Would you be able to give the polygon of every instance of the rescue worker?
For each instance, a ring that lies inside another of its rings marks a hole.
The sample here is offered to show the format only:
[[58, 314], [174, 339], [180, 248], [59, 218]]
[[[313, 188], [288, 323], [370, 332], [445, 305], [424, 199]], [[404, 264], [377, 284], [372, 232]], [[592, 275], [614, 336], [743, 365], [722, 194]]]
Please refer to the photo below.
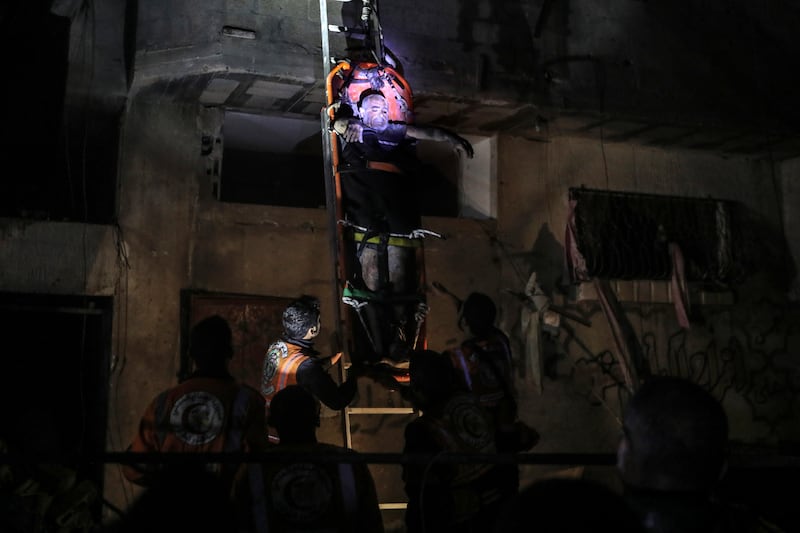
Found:
[[490, 416], [479, 404], [474, 395], [456, 388], [455, 373], [447, 355], [427, 350], [412, 354], [410, 361], [410, 395], [412, 403], [422, 414], [407, 425], [404, 434], [404, 454], [432, 454], [434, 458], [427, 464], [408, 463], [403, 465], [403, 479], [408, 500], [405, 521], [408, 532], [490, 532], [502, 502], [503, 481], [497, 467], [490, 463], [437, 462], [436, 458], [443, 454], [494, 454], [496, 450], [494, 430]]
[[[267, 459], [259, 463], [242, 465], [232, 495], [236, 507], [240, 531], [252, 533], [309, 531], [382, 533], [384, 529], [373, 479], [366, 464], [346, 460], [358, 453], [350, 449], [316, 441], [316, 429], [319, 425], [319, 404], [308, 391], [297, 385], [292, 385], [278, 391], [271, 401], [269, 424], [277, 429], [280, 442], [267, 453], [296, 455], [296, 458], [271, 460]], [[314, 462], [314, 457], [325, 457], [330, 460]]]
[[[502, 453], [514, 453], [530, 450], [539, 440], [539, 433], [519, 420], [513, 373], [513, 360], [509, 340], [506, 334], [495, 325], [497, 310], [493, 300], [485, 293], [473, 292], [459, 306], [459, 327], [466, 330], [470, 336], [460, 347], [449, 352], [453, 364], [456, 368], [460, 386], [476, 395], [480, 404], [490, 413], [495, 428], [497, 449]], [[505, 494], [515, 494], [519, 486], [519, 467], [515, 464], [504, 464], [499, 467], [505, 474], [506, 484]]]
[[[267, 437], [264, 400], [257, 390], [236, 381], [228, 371], [228, 362], [233, 357], [232, 333], [228, 322], [220, 316], [214, 315], [199, 321], [191, 330], [189, 353], [197, 369], [184, 382], [159, 394], [147, 406], [128, 451], [133, 453], [174, 452], [193, 453], [262, 451], [267, 445]], [[126, 464], [123, 471], [126, 478], [134, 483], [145, 486], [151, 485], [171, 465], [144, 464]], [[234, 463], [208, 464], [207, 469], [216, 473], [229, 486], [238, 467]]]
[[269, 407], [273, 396], [288, 386], [297, 384], [309, 391], [317, 400], [334, 410], [341, 410], [351, 402], [356, 394], [358, 373], [356, 365], [351, 368], [347, 378], [342, 384], [337, 384], [328, 372], [329, 368], [338, 362], [342, 352], [326, 357], [320, 357], [320, 353], [314, 349], [314, 339], [319, 335], [321, 327], [319, 301], [313, 296], [304, 295], [290, 303], [283, 312], [282, 319], [284, 332], [282, 338], [272, 343], [269, 347], [265, 356], [262, 375], [261, 391]]
[[491, 411], [498, 425], [511, 425], [516, 417], [515, 394], [513, 376], [513, 362], [509, 340], [505, 333], [494, 325], [497, 311], [494, 302], [488, 295], [478, 292], [472, 292], [462, 303], [459, 310], [459, 327], [467, 331], [469, 338], [462, 342], [461, 346], [450, 353], [453, 362], [458, 371], [461, 386], [475, 394], [483, 406]]

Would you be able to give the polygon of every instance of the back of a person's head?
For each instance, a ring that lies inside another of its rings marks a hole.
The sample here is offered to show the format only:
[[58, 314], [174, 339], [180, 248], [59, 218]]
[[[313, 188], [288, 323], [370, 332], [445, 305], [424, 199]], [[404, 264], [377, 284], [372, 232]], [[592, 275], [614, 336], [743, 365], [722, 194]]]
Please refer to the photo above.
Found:
[[633, 533], [645, 533], [636, 514], [628, 505], [622, 496], [604, 485], [589, 480], [555, 478], [538, 481], [520, 491], [518, 495], [505, 506], [493, 531], [495, 533], [526, 533], [534, 531], [538, 533], [585, 533], [596, 532]]
[[625, 408], [623, 421], [624, 437], [620, 447], [618, 466], [626, 484], [643, 488], [663, 490], [709, 491], [719, 479], [725, 463], [728, 440], [728, 421], [722, 406], [713, 396], [699, 385], [679, 377], [659, 376], [646, 381], [633, 395]]
[[453, 394], [455, 387], [455, 373], [450, 359], [447, 355], [431, 350], [424, 350], [411, 353], [409, 360], [409, 374], [411, 387], [418, 399], [424, 403], [431, 403], [445, 400]]
[[317, 325], [320, 315], [320, 306], [319, 301], [316, 297], [304, 295], [290, 303], [284, 311], [282, 317], [284, 332], [286, 336], [292, 339], [301, 339], [305, 336], [309, 329]]
[[297, 385], [291, 385], [277, 392], [271, 401], [269, 409], [268, 423], [278, 430], [279, 436], [283, 439], [286, 435], [313, 434], [320, 423], [319, 412], [320, 407], [318, 401], [306, 390], [302, 387]]
[[492, 299], [486, 294], [478, 292], [472, 292], [461, 305], [460, 314], [460, 320], [469, 327], [474, 334], [481, 334], [487, 332], [493, 327], [497, 312], [496, 306]]
[[189, 351], [190, 356], [199, 365], [219, 363], [231, 358], [233, 354], [232, 341], [232, 331], [227, 321], [219, 315], [213, 315], [202, 320], [193, 326], [191, 333]]

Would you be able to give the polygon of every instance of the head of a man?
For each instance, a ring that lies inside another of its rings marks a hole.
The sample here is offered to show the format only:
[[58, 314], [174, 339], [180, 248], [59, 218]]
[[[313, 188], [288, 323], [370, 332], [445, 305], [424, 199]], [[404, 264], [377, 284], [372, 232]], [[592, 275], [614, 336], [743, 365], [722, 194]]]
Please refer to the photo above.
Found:
[[193, 326], [190, 337], [189, 350], [189, 355], [199, 367], [217, 366], [226, 362], [233, 356], [232, 337], [232, 332], [227, 320], [218, 315], [213, 315], [202, 320]]
[[319, 300], [312, 296], [304, 295], [288, 305], [284, 311], [282, 316], [284, 332], [287, 337], [291, 339], [296, 339], [309, 340], [314, 338], [320, 333], [320, 307]]
[[472, 334], [478, 336], [482, 335], [490, 331], [493, 327], [497, 312], [496, 306], [493, 301], [488, 295], [478, 292], [472, 292], [460, 306], [459, 315], [459, 325], [462, 329], [466, 325]]
[[386, 99], [381, 92], [373, 90], [368, 90], [363, 92], [359, 101], [359, 114], [363, 125], [379, 132], [385, 131], [389, 124], [389, 108]]
[[724, 473], [728, 443], [728, 422], [725, 412], [717, 400], [699, 385], [681, 378], [660, 375], [647, 381], [633, 394], [625, 409], [623, 421], [623, 433], [617, 453], [617, 466], [624, 483], [629, 487], [655, 490], [709, 492]]
[[316, 440], [316, 429], [320, 424], [320, 404], [310, 393], [300, 386], [296, 385], [291, 385], [279, 391], [272, 399], [269, 409], [268, 424], [276, 428], [282, 443], [312, 442]]

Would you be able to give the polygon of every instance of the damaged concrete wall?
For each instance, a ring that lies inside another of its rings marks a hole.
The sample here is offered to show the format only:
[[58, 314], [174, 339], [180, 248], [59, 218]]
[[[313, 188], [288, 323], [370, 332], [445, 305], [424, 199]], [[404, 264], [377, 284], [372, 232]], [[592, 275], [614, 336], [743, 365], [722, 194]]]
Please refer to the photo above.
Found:
[[[133, 434], [142, 411], [152, 395], [176, 382], [180, 353], [180, 290], [190, 288], [221, 292], [292, 297], [302, 292], [319, 294], [323, 307], [323, 339], [331, 333], [334, 303], [326, 211], [223, 203], [214, 200], [201, 149], [201, 137], [220, 119], [215, 112], [188, 105], [133, 100], [125, 121], [120, 177], [119, 249], [112, 227], [48, 223], [19, 224], [9, 220], [4, 229], [2, 289], [110, 294], [116, 298], [114, 350], [118, 359], [111, 382], [109, 451], [123, 451]], [[613, 452], [618, 436], [620, 402], [625, 398], [612, 365], [616, 348], [597, 302], [560, 293], [568, 187], [580, 186], [671, 195], [724, 198], [742, 202], [774, 228], [780, 228], [779, 200], [769, 183], [772, 170], [766, 163], [743, 159], [566, 138], [543, 144], [503, 135], [498, 139], [498, 220], [426, 218], [425, 224], [448, 238], [426, 241], [427, 282], [438, 281], [461, 297], [473, 290], [485, 291], [499, 302], [501, 324], [515, 342], [523, 418], [543, 434], [537, 452]], [[707, 321], [684, 333], [677, 325], [672, 305], [622, 301], [639, 339], [648, 347], [654, 370], [669, 371], [671, 362], [690, 360], [701, 363], [697, 376], [724, 402], [732, 421], [732, 437], [745, 442], [771, 442], [798, 437], [791, 384], [797, 369], [789, 312], [766, 283], [737, 289], [735, 305], [701, 308]], [[571, 330], [562, 329], [547, 345], [553, 359], [539, 386], [523, 358], [520, 302], [507, 291], [520, 292], [533, 270], [552, 299], [591, 322], [591, 328], [565, 319]], [[446, 295], [430, 291], [429, 346], [445, 349], [464, 337], [457, 327], [455, 305]], [[123, 508], [131, 499], [131, 489], [113, 465], [107, 470], [106, 489], [108, 500]], [[72, 245], [87, 231], [95, 262], [83, 284], [83, 263]], [[36, 275], [37, 266], [61, 264], [57, 277]], [[121, 268], [119, 250], [123, 251], [129, 267]], [[530, 469], [528, 475], [541, 475], [542, 469]]]
[[[732, 200], [746, 205], [765, 240], [783, 241], [781, 213], [786, 204], [773, 185], [773, 169], [769, 162], [726, 158], [694, 152], [672, 151], [578, 139], [561, 138], [549, 143], [532, 143], [517, 138], [501, 137], [499, 153], [500, 199], [498, 238], [505, 246], [500, 268], [501, 286], [522, 292], [530, 272], [536, 272], [541, 286], [554, 303], [591, 322], [590, 327], [564, 317], [557, 333], [542, 340], [542, 367], [536, 369], [518, 355], [523, 417], [543, 433], [537, 452], [614, 452], [620, 427], [621, 408], [628, 394], [619, 372], [618, 350], [602, 310], [593, 294], [582, 298], [564, 277], [564, 250], [569, 188], [582, 186], [608, 190]], [[798, 311], [787, 306], [784, 290], [790, 280], [780, 276], [786, 269], [769, 264], [776, 256], [764, 255], [758, 272], [741, 285], [734, 286], [723, 305], [694, 305], [699, 317], [687, 331], [679, 327], [672, 304], [632, 299], [620, 289], [619, 298], [653, 372], [682, 375], [705, 385], [724, 405], [731, 421], [731, 438], [746, 443], [773, 443], [796, 440], [799, 435], [796, 384], [800, 367], [800, 339], [794, 326]], [[517, 343], [518, 354], [523, 354], [522, 309], [518, 300], [503, 296], [504, 326]]]

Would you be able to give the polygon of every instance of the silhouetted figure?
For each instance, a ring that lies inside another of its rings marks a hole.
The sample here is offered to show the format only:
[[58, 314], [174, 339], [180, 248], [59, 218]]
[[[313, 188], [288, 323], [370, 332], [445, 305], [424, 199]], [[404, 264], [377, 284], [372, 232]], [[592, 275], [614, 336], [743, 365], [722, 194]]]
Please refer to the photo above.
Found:
[[643, 384], [630, 399], [624, 411], [623, 436], [619, 444], [617, 466], [624, 484], [626, 499], [638, 514], [648, 532], [665, 533], [774, 531], [748, 510], [715, 500], [714, 491], [725, 472], [728, 448], [728, 422], [725, 412], [715, 398], [697, 384], [678, 377], [654, 377]]
[[412, 354], [410, 361], [410, 394], [412, 403], [423, 415], [406, 425], [404, 453], [437, 454], [429, 464], [408, 463], [403, 466], [403, 478], [408, 501], [406, 524], [408, 532], [451, 532], [490, 531], [496, 519], [503, 491], [501, 472], [491, 463], [436, 462], [438, 457], [445, 457], [449, 454], [492, 454], [496, 452], [494, 428], [489, 415], [472, 394], [456, 390], [454, 370], [448, 357], [437, 352], [425, 351]]
[[[515, 453], [530, 450], [539, 440], [539, 433], [519, 420], [513, 372], [513, 359], [509, 340], [505, 333], [495, 326], [497, 310], [493, 300], [486, 294], [473, 292], [461, 303], [459, 311], [459, 327], [466, 330], [470, 336], [459, 348], [448, 352], [456, 369], [460, 386], [476, 395], [480, 404], [491, 414], [496, 433], [497, 451], [503, 453]], [[498, 466], [508, 476], [508, 493], [516, 493], [519, 483], [519, 467], [515, 464]]]
[[[231, 330], [225, 318], [215, 315], [200, 321], [192, 328], [188, 355], [193, 359], [196, 369], [184, 382], [163, 392], [151, 401], [142, 417], [138, 430], [128, 450], [132, 452], [189, 453], [262, 451], [267, 445], [267, 435], [264, 400], [257, 390], [238, 382], [229, 374], [227, 365], [233, 354]], [[130, 481], [142, 485], [149, 485], [165, 470], [169, 468], [169, 460], [165, 459], [164, 464], [145, 463], [126, 465], [122, 471]], [[231, 463], [209, 464], [206, 468], [219, 474], [226, 483], [230, 483], [238, 465]]]
[[503, 507], [499, 521], [492, 531], [496, 533], [589, 533], [593, 532], [634, 533], [645, 533], [638, 517], [627, 504], [623, 497], [605, 486], [591, 481], [579, 479], [556, 479], [541, 480], [521, 490], [518, 496], [509, 502]]
[[[239, 473], [233, 493], [239, 519], [241, 532], [274, 533], [307, 531], [344, 532], [384, 532], [373, 479], [366, 464], [347, 460], [358, 452], [343, 447], [317, 442], [316, 429], [319, 424], [319, 403], [302, 387], [293, 385], [280, 390], [272, 399], [269, 418], [269, 424], [277, 429], [280, 442], [266, 454], [292, 454], [297, 456], [287, 460], [284, 456], [271, 461], [268, 456], [261, 464], [244, 465]], [[329, 459], [315, 462], [315, 458]]]

